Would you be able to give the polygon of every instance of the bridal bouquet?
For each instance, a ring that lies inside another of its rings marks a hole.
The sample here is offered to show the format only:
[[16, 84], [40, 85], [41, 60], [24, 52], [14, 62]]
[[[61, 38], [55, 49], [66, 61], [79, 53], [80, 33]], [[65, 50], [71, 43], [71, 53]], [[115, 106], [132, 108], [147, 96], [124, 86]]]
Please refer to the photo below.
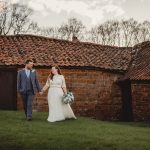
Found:
[[63, 103], [68, 104], [69, 103], [73, 103], [74, 101], [74, 96], [72, 92], [66, 92], [68, 93], [63, 95], [63, 100], [62, 98]]

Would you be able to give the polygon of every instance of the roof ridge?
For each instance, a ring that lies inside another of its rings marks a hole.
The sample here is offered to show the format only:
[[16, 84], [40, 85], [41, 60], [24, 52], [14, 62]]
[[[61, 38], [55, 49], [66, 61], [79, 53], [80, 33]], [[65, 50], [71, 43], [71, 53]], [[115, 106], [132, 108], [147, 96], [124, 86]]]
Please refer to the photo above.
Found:
[[84, 44], [97, 46], [106, 47], [117, 48], [126, 49], [130, 49], [133, 47], [124, 47], [118, 46], [106, 45], [95, 43], [90, 42], [86, 41], [82, 41], [76, 42], [68, 40], [55, 38], [43, 36], [41, 35], [27, 34], [18, 34], [16, 35], [0, 35], [0, 37], [17, 37], [21, 36], [19, 37], [28, 36], [33, 37], [42, 38], [50, 40], [53, 40], [65, 42], [79, 44]]

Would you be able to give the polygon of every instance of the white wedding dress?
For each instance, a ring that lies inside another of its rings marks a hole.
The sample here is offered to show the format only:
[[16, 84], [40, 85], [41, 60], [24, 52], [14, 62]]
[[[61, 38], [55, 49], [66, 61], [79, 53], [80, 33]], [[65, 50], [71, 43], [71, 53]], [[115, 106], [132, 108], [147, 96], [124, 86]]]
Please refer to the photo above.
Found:
[[44, 87], [43, 86], [43, 91], [47, 90], [48, 88], [48, 101], [49, 111], [49, 115], [47, 120], [50, 122], [54, 122], [64, 120], [68, 118], [68, 119], [71, 118], [77, 119], [76, 118], [69, 104], [65, 104], [62, 102], [62, 98], [64, 93], [62, 87], [66, 87], [65, 79], [63, 75], [54, 75], [53, 78], [53, 80], [50, 79], [50, 77], [48, 77], [47, 81]]

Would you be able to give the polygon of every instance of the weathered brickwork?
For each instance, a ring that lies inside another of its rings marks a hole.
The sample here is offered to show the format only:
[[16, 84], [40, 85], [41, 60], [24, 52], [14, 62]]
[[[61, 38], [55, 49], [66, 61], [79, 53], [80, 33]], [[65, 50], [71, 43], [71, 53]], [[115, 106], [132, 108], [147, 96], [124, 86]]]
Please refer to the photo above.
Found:
[[[96, 71], [89, 70], [69, 69], [63, 69], [62, 72], [65, 76], [66, 82], [68, 89], [73, 91], [76, 99], [74, 104], [72, 104], [72, 107], [76, 114], [79, 115], [85, 116], [96, 117], [100, 119], [114, 120], [119, 119], [120, 114], [122, 105], [121, 102], [121, 96], [120, 89], [115, 82], [120, 76], [119, 74], [111, 73], [112, 72]], [[38, 94], [36, 96], [33, 104], [33, 109], [36, 111], [48, 111], [47, 96], [47, 92], [45, 92], [42, 96]], [[50, 70], [48, 69], [37, 69], [39, 79], [42, 85], [42, 87], [45, 83], [49, 74]], [[21, 102], [20, 97], [18, 94], [18, 101], [17, 103], [18, 109], [22, 109], [22, 100]]]
[[133, 110], [134, 120], [137, 121], [150, 121], [150, 84], [146, 84], [138, 83], [139, 84], [134, 83], [133, 85], [132, 83], [132, 100]]

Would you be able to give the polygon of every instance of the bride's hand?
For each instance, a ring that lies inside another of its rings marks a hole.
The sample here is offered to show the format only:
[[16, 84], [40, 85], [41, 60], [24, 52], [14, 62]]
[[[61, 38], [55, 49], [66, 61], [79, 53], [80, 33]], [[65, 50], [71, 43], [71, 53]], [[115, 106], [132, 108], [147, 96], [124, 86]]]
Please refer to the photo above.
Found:
[[67, 95], [67, 92], [64, 92], [64, 95]]
[[43, 95], [43, 91], [42, 91], [38, 93], [41, 95]]

